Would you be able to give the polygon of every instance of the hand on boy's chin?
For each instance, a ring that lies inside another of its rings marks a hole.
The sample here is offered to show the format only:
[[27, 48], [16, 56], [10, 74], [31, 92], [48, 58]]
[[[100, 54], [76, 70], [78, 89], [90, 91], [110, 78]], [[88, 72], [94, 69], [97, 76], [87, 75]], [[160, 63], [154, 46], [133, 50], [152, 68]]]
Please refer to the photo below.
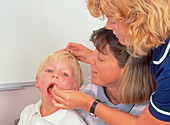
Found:
[[57, 95], [57, 92], [60, 88], [60, 90], [62, 89], [58, 86], [56, 85], [54, 85], [51, 91], [51, 93], [53, 97], [52, 102], [55, 107], [57, 104], [62, 104], [55, 99], [60, 97]]
[[62, 90], [58, 85], [54, 85], [52, 89], [51, 88], [51, 93], [53, 97], [57, 97], [58, 95], [57, 94], [59, 93], [57, 93], [59, 89]]

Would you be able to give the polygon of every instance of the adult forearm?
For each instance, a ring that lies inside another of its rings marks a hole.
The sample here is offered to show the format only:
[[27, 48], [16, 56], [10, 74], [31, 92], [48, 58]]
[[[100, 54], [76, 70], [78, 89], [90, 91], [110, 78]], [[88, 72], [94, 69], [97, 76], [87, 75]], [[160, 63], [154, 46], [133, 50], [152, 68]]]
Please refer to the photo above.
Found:
[[96, 106], [95, 113], [95, 114], [101, 119], [110, 125], [136, 125], [136, 123], [138, 116], [135, 116], [121, 111], [110, 108], [100, 103]]
[[139, 117], [137, 116], [132, 115], [121, 111], [112, 109], [100, 103], [96, 106], [95, 113], [95, 114], [101, 119], [110, 125], [170, 125], [170, 123], [168, 122], [164, 122], [157, 119], [153, 117], [150, 113], [148, 109], [148, 106], [146, 107]]

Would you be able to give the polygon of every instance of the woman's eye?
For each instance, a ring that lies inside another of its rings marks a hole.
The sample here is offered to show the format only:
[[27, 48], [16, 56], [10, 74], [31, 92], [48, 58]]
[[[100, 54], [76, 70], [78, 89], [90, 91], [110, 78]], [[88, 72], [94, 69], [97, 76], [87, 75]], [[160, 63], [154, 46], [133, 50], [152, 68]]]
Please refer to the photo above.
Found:
[[53, 72], [53, 70], [46, 70], [46, 72]]
[[116, 24], [116, 22], [112, 21], [111, 20], [110, 24]]
[[104, 61], [104, 60], [98, 57], [99, 62], [100, 61]]
[[70, 76], [66, 73], [62, 73], [63, 76]]

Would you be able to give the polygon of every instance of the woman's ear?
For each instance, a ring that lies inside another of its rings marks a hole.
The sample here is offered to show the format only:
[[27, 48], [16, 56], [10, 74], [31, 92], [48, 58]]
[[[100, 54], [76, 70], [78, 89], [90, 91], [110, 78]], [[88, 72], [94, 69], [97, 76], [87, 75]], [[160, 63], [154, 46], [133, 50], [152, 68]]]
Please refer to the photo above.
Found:
[[121, 74], [124, 75], [125, 75], [126, 69], [126, 68], [125, 66], [122, 70]]
[[38, 83], [39, 80], [37, 75], [36, 78], [36, 88], [39, 88], [39, 81]]
[[74, 91], [79, 91], [80, 87], [81, 86], [76, 86], [74, 89]]

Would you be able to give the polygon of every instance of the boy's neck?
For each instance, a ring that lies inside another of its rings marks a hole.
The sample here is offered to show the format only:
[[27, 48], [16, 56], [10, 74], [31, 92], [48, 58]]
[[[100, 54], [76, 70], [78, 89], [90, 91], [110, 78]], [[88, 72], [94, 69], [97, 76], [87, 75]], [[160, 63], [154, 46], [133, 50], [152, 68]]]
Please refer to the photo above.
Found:
[[60, 109], [58, 109], [52, 105], [46, 104], [47, 103], [44, 104], [43, 102], [40, 108], [40, 113], [42, 117], [48, 116], [59, 110]]

